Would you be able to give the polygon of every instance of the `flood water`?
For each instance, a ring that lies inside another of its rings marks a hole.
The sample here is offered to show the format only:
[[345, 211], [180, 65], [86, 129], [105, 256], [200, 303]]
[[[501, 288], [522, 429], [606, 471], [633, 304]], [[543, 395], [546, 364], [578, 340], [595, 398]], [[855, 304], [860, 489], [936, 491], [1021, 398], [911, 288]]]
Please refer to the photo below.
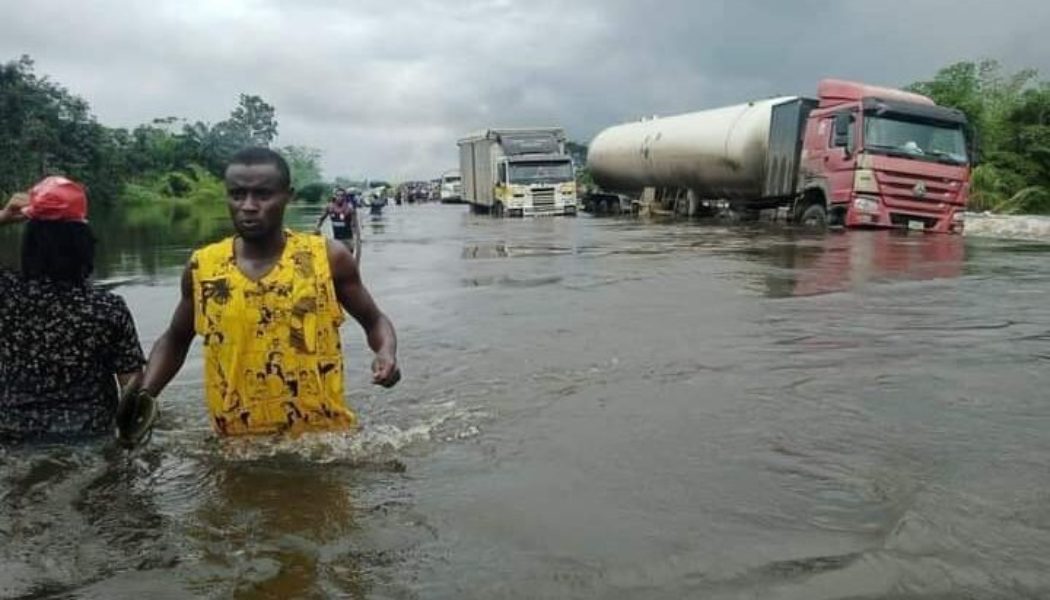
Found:
[[[1050, 245], [1035, 242], [862, 231], [809, 235], [773, 226], [749, 227], [607, 218], [499, 220], [469, 215], [463, 206], [390, 206], [380, 220], [365, 218], [363, 278], [398, 329], [405, 381], [389, 392], [368, 385], [368, 352], [357, 326], [343, 328], [350, 399], [364, 425], [357, 435], [317, 435], [293, 441], [216, 441], [205, 417], [199, 342], [163, 399], [161, 421], [149, 446], [130, 455], [107, 445], [0, 448], [0, 598], [713, 598], [718, 599], [1025, 598], [1050, 597], [1050, 378]], [[117, 290], [130, 304], [147, 351], [166, 324], [195, 234], [147, 233], [100, 223], [102, 277], [135, 277]], [[197, 237], [213, 239], [222, 232], [205, 226]], [[312, 218], [307, 209], [292, 219], [302, 226]]]

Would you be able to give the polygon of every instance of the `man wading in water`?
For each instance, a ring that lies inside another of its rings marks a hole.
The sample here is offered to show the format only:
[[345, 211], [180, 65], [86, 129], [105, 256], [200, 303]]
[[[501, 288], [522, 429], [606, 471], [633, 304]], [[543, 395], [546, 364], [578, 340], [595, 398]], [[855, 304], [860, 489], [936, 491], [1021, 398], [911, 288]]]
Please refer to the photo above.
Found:
[[181, 368], [195, 333], [204, 337], [205, 397], [214, 430], [221, 435], [256, 434], [353, 429], [358, 419], [343, 398], [343, 363], [339, 332], [343, 308], [360, 323], [376, 356], [372, 364], [373, 383], [392, 388], [401, 378], [396, 358], [396, 337], [392, 324], [377, 306], [361, 281], [355, 260], [344, 244], [283, 229], [284, 210], [292, 195], [288, 165], [280, 155], [266, 148], [247, 148], [234, 155], [225, 173], [229, 210], [237, 235], [195, 251], [182, 275], [182, 295], [168, 328], [152, 349], [142, 387], [131, 394], [150, 399], [160, 393]]

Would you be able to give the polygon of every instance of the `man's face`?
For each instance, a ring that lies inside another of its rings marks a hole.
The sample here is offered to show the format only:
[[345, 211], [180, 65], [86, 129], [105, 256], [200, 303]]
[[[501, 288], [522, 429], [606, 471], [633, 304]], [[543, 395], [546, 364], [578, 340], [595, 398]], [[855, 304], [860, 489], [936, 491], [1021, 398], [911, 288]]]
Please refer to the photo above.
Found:
[[229, 211], [237, 233], [246, 240], [267, 238], [283, 228], [283, 212], [293, 191], [282, 184], [280, 173], [276, 165], [266, 163], [253, 165], [231, 164], [226, 170], [225, 181]]

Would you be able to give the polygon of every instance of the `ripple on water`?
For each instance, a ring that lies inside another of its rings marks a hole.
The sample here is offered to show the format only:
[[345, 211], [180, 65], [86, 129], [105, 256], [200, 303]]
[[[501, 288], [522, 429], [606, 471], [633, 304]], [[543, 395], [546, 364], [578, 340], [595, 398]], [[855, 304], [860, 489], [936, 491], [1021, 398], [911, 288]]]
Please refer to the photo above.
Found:
[[[425, 518], [414, 513], [400, 479], [407, 470], [407, 458], [435, 444], [478, 436], [481, 413], [459, 408], [453, 400], [416, 407], [419, 413], [401, 425], [380, 421], [352, 434], [328, 433], [289, 438], [217, 439], [206, 429], [158, 430], [149, 445], [128, 455], [106, 442], [72, 448], [59, 446], [0, 449], [3, 480], [0, 531], [8, 541], [0, 552], [0, 597], [77, 593], [79, 597], [114, 597], [161, 585], [175, 597], [269, 591], [280, 594], [364, 595], [364, 574], [390, 568], [436, 534]], [[182, 416], [168, 414], [164, 427], [183, 420]]]
[[966, 215], [966, 221], [965, 232], [967, 236], [1033, 240], [1038, 240], [1050, 242], [1050, 218], [1042, 216], [1020, 215], [999, 215], [971, 213]]
[[[382, 228], [366, 231], [364, 275], [401, 332], [407, 380], [392, 392], [353, 391], [365, 428], [355, 436], [327, 435], [300, 439], [218, 442], [206, 426], [197, 353], [179, 377], [152, 444], [130, 456], [102, 448], [0, 452], [0, 597], [371, 597], [958, 598], [1050, 598], [1050, 501], [1044, 489], [1050, 445], [1046, 442], [1047, 273], [1047, 240], [1024, 241], [969, 238], [855, 232], [823, 236], [782, 230], [620, 219], [504, 222], [466, 217], [453, 209], [391, 207]], [[148, 285], [121, 286], [148, 345], [168, 323], [179, 271], [161, 269]], [[346, 338], [348, 356], [367, 351], [356, 330]], [[348, 360], [350, 382], [367, 380], [366, 367]]]

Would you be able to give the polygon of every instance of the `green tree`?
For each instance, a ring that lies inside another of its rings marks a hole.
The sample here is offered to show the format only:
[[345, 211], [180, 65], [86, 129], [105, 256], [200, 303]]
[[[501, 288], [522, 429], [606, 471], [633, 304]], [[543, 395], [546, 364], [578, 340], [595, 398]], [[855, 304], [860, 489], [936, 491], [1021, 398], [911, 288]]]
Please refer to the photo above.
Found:
[[87, 185], [94, 199], [104, 202], [111, 201], [119, 187], [119, 148], [114, 146], [115, 139], [91, 115], [86, 101], [69, 93], [66, 89], [44, 77], [35, 75], [33, 61], [26, 55], [17, 60], [0, 65], [0, 193], [6, 194], [26, 187], [43, 176], [50, 174], [62, 174], [78, 179]]
[[321, 182], [323, 179], [320, 162], [323, 153], [318, 149], [306, 146], [290, 146], [281, 147], [280, 152], [288, 162], [291, 173], [292, 185], [297, 189], [313, 183]]
[[181, 148], [181, 154], [187, 157], [190, 162], [202, 165], [215, 175], [221, 175], [229, 158], [244, 144], [238, 145], [238, 141], [225, 134], [221, 128], [199, 121], [194, 123], [184, 125], [181, 132], [177, 137]]
[[[0, 197], [24, 189], [45, 175], [60, 173], [85, 183], [94, 206], [123, 201], [141, 205], [144, 198], [151, 202], [165, 204], [177, 199], [185, 205], [187, 194], [197, 197], [215, 197], [216, 184], [232, 154], [248, 145], [270, 146], [277, 134], [276, 110], [259, 96], [241, 94], [228, 119], [214, 125], [168, 116], [131, 129], [105, 127], [96, 121], [87, 102], [44, 76], [36, 75], [32, 58], [24, 57], [0, 65]], [[305, 167], [319, 165], [317, 155], [305, 162]], [[210, 174], [211, 180], [202, 176], [203, 171]], [[307, 171], [307, 179], [316, 177]]]
[[256, 145], [261, 146], [269, 146], [277, 135], [277, 124], [274, 107], [264, 101], [261, 97], [254, 95], [240, 94], [238, 106], [231, 112], [230, 118], [218, 125], [224, 133], [236, 139], [240, 146]]
[[176, 153], [184, 163], [192, 163], [202, 165], [213, 174], [221, 177], [229, 160], [233, 154], [244, 147], [256, 145], [268, 147], [275, 137], [278, 125], [274, 108], [257, 96], [240, 94], [238, 105], [232, 110], [229, 118], [213, 125], [203, 122], [186, 123], [175, 137], [177, 146]]
[[313, 204], [319, 203], [327, 199], [334, 186], [330, 184], [322, 182], [312, 182], [296, 188], [296, 197], [305, 202]]
[[997, 62], [987, 60], [979, 63], [960, 62], [940, 70], [931, 80], [912, 84], [909, 89], [928, 96], [939, 104], [958, 108], [967, 114], [982, 148], [984, 161], [974, 169], [971, 196], [971, 207], [978, 210], [991, 210], [1001, 212], [1050, 212], [1050, 83], [1036, 81], [1037, 73], [1028, 69], [1006, 74]]

